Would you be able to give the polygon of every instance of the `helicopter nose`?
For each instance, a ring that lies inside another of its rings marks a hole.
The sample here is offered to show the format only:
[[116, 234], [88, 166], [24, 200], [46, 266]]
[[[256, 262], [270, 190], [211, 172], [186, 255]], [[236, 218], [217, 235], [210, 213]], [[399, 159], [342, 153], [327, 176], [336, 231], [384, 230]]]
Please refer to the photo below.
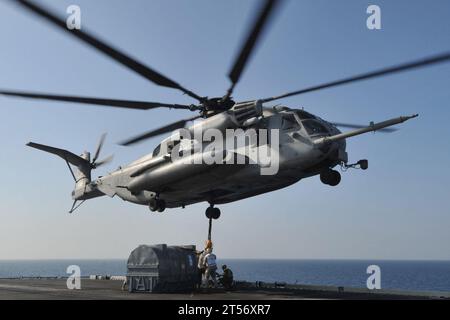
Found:
[[334, 163], [347, 162], [347, 158], [348, 158], [346, 150], [346, 145], [345, 140], [338, 140], [340, 141], [335, 141], [320, 146], [319, 149], [322, 153], [324, 157], [325, 157], [329, 160]]
[[347, 163], [348, 161], [348, 155], [346, 151], [346, 142], [344, 138], [343, 140], [335, 141], [336, 147], [336, 152], [335, 156], [338, 162], [342, 162]]

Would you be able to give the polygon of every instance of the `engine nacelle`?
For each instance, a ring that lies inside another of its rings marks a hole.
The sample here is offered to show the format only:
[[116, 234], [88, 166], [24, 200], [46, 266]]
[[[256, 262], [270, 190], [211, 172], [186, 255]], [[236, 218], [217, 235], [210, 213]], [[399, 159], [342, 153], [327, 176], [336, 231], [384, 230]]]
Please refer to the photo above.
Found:
[[229, 114], [233, 116], [234, 120], [239, 127], [244, 127], [252, 125], [257, 123], [262, 114], [262, 102], [259, 100], [255, 100], [257, 101], [247, 102], [236, 104], [229, 110]]
[[[256, 124], [261, 118], [263, 109], [261, 101], [257, 100], [258, 101], [247, 102], [236, 104], [230, 109], [228, 111], [217, 114], [191, 126], [188, 129], [191, 135], [194, 136], [194, 131], [199, 130], [203, 132], [209, 129], [217, 129], [225, 133], [226, 129], [244, 128]], [[179, 141], [179, 134], [176, 133], [166, 140]]]

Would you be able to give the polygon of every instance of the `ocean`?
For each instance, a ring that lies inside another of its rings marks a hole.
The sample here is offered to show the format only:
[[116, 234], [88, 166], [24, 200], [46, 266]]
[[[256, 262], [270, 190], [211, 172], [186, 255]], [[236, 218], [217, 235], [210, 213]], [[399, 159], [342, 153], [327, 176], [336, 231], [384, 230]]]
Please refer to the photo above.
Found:
[[[357, 260], [258, 260], [227, 259], [219, 261], [219, 265], [226, 264], [232, 269], [236, 280], [272, 282], [280, 282], [319, 285], [326, 285], [350, 287], [365, 288], [368, 276], [366, 272], [368, 265], [378, 265], [381, 270], [381, 289], [388, 289], [427, 291], [450, 291], [450, 261], [397, 261], [377, 260], [373, 261]], [[57, 276], [62, 277], [67, 276], [66, 270], [69, 265], [78, 265], [81, 270], [82, 276], [97, 275], [124, 275], [126, 271], [126, 260], [10, 260], [0, 261], [0, 278], [27, 277], [50, 277]]]

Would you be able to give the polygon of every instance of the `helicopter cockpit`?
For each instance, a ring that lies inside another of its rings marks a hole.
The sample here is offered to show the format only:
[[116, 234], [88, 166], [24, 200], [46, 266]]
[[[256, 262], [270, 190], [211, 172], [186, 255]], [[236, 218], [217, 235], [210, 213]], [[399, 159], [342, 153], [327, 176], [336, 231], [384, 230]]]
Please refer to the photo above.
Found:
[[297, 131], [301, 128], [301, 124], [296, 118], [293, 113], [286, 113], [282, 115], [282, 120], [281, 129], [285, 131], [291, 131], [289, 130]]
[[330, 135], [330, 130], [323, 124], [323, 120], [303, 110], [294, 110], [290, 109], [286, 110], [282, 113], [282, 122], [281, 129], [287, 131], [299, 131], [303, 127], [309, 136]]
[[303, 126], [308, 134], [308, 135], [313, 136], [319, 135], [328, 134], [330, 133], [329, 129], [323, 124], [323, 120], [303, 110], [296, 110], [295, 112], [300, 119]]

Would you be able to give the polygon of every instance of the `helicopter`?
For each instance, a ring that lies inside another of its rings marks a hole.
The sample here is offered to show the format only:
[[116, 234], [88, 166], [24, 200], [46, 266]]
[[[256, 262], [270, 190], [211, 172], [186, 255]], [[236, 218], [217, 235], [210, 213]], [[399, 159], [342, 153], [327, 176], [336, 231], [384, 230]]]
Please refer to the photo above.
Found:
[[[289, 97], [398, 73], [450, 61], [450, 51], [432, 56], [283, 94], [266, 98], [243, 101], [234, 101], [232, 94], [261, 36], [281, 4], [281, 0], [265, 0], [259, 8], [228, 74], [231, 84], [224, 96], [211, 98], [197, 94], [155, 70], [145, 65], [85, 30], [67, 30], [66, 22], [50, 10], [29, 0], [8, 0], [20, 7], [39, 16], [56, 27], [109, 57], [157, 85], [178, 90], [198, 102], [190, 105], [74, 96], [7, 90], [0, 89], [0, 95], [16, 97], [144, 110], [159, 108], [181, 109], [200, 113], [194, 117], [180, 120], [123, 141], [122, 145], [129, 146], [163, 134], [172, 133], [159, 143], [153, 152], [104, 176], [92, 180], [92, 171], [111, 161], [112, 156], [100, 161], [99, 157], [105, 138], [103, 134], [93, 156], [86, 151], [80, 155], [59, 148], [31, 142], [27, 146], [59, 156], [66, 162], [75, 182], [75, 187], [72, 193], [73, 203], [70, 213], [74, 212], [84, 201], [102, 196], [117, 197], [129, 202], [147, 206], [154, 212], [162, 212], [167, 208], [178, 208], [201, 202], [210, 203], [205, 215], [210, 219], [218, 219], [221, 213], [217, 205], [237, 201], [284, 188], [309, 177], [318, 176], [324, 184], [335, 187], [341, 182], [341, 175], [334, 167], [368, 169], [368, 160], [362, 159], [354, 163], [349, 163], [345, 139], [370, 132], [391, 132], [397, 130], [393, 126], [414, 118], [419, 115], [402, 116], [377, 123], [362, 125], [327, 121], [301, 108], [292, 108], [281, 105], [270, 106], [271, 102]], [[229, 130], [236, 130], [238, 136], [244, 136], [251, 132], [248, 145], [243, 149], [238, 147], [210, 149], [211, 140], [205, 141], [201, 135], [209, 130], [224, 134]], [[213, 164], [186, 162], [186, 158], [193, 160], [204, 157], [208, 153], [227, 162]], [[269, 164], [251, 155], [260, 153], [262, 149], [270, 151]], [[261, 174], [261, 169], [272, 165], [276, 158], [276, 174]], [[245, 162], [230, 161], [240, 157], [244, 158]], [[262, 133], [270, 130], [270, 139]], [[339, 128], [353, 129], [342, 133]], [[196, 138], [196, 133], [200, 132], [200, 138]]]

